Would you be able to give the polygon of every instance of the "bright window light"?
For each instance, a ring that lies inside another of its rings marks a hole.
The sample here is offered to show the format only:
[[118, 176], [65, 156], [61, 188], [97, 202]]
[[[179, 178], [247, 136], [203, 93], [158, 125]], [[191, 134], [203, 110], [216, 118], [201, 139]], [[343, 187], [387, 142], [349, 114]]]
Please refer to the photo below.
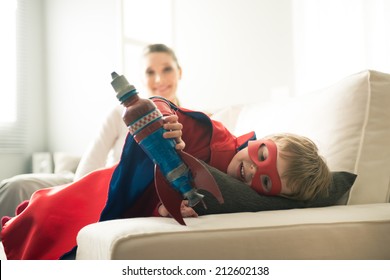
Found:
[[0, 54], [0, 75], [1, 79], [0, 88], [0, 123], [11, 123], [16, 121], [17, 104], [16, 91], [16, 8], [17, 6], [16, 1], [0, 1], [0, 35], [2, 44]]

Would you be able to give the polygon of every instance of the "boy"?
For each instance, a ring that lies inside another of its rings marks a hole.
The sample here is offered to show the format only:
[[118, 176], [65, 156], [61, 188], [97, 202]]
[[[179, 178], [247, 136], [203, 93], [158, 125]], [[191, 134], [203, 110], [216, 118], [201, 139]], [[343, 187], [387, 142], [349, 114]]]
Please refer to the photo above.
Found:
[[[328, 194], [328, 187], [331, 183], [331, 174], [324, 160], [318, 153], [318, 149], [314, 142], [305, 137], [297, 135], [284, 133], [272, 135], [260, 140], [250, 141], [248, 147], [238, 151], [229, 164], [227, 174], [241, 181], [250, 186], [260, 194], [269, 195], [277, 195], [292, 199], [307, 201], [312, 199], [317, 196], [324, 196]], [[181, 209], [183, 217], [198, 217], [197, 213], [184, 202]], [[164, 205], [160, 205], [158, 211], [161, 216], [170, 216]]]

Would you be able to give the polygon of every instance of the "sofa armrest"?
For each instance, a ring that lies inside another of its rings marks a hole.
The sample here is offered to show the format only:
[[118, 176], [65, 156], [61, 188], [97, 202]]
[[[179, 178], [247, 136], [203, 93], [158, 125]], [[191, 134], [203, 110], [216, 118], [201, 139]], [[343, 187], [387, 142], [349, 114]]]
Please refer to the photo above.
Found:
[[137, 218], [107, 221], [89, 225], [83, 228], [77, 236], [78, 247], [76, 259], [241, 259], [390, 259], [390, 203], [381, 204], [337, 206], [319, 208], [282, 210], [251, 213], [242, 213], [211, 215], [185, 219], [188, 226], [181, 226], [172, 219], [155, 217], [147, 218]]

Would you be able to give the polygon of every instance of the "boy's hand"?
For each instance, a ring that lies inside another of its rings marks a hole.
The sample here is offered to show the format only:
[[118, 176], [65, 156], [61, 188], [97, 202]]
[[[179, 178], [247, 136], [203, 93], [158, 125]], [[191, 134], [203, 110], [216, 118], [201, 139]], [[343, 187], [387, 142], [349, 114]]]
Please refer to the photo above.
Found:
[[163, 118], [164, 124], [163, 126], [165, 130], [167, 130], [163, 135], [164, 138], [171, 138], [175, 139], [176, 143], [175, 149], [179, 150], [183, 150], [185, 147], [185, 142], [181, 139], [182, 133], [182, 128], [183, 128], [182, 124], [178, 122], [178, 116], [176, 115], [171, 115]]
[[[182, 217], [198, 217], [198, 215], [193, 208], [192, 208], [188, 206], [188, 202], [187, 200], [183, 200], [181, 204], [181, 211]], [[169, 213], [163, 204], [161, 204], [158, 209], [159, 214], [164, 217], [168, 217], [169, 215]]]

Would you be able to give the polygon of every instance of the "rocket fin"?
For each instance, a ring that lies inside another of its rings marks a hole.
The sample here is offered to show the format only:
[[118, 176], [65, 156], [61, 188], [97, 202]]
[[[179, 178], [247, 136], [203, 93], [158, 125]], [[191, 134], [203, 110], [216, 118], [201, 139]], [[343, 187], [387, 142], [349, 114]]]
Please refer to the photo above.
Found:
[[165, 207], [169, 213], [178, 223], [182, 225], [186, 225], [183, 219], [181, 212], [181, 204], [183, 200], [182, 195], [171, 186], [157, 166], [155, 164], [155, 182], [156, 190], [161, 202]]
[[205, 166], [199, 160], [187, 153], [182, 151], [178, 151], [179, 154], [184, 162], [186, 163], [190, 170], [194, 181], [194, 186], [198, 189], [203, 189], [209, 192], [217, 199], [220, 204], [225, 203], [221, 192], [214, 178]]

